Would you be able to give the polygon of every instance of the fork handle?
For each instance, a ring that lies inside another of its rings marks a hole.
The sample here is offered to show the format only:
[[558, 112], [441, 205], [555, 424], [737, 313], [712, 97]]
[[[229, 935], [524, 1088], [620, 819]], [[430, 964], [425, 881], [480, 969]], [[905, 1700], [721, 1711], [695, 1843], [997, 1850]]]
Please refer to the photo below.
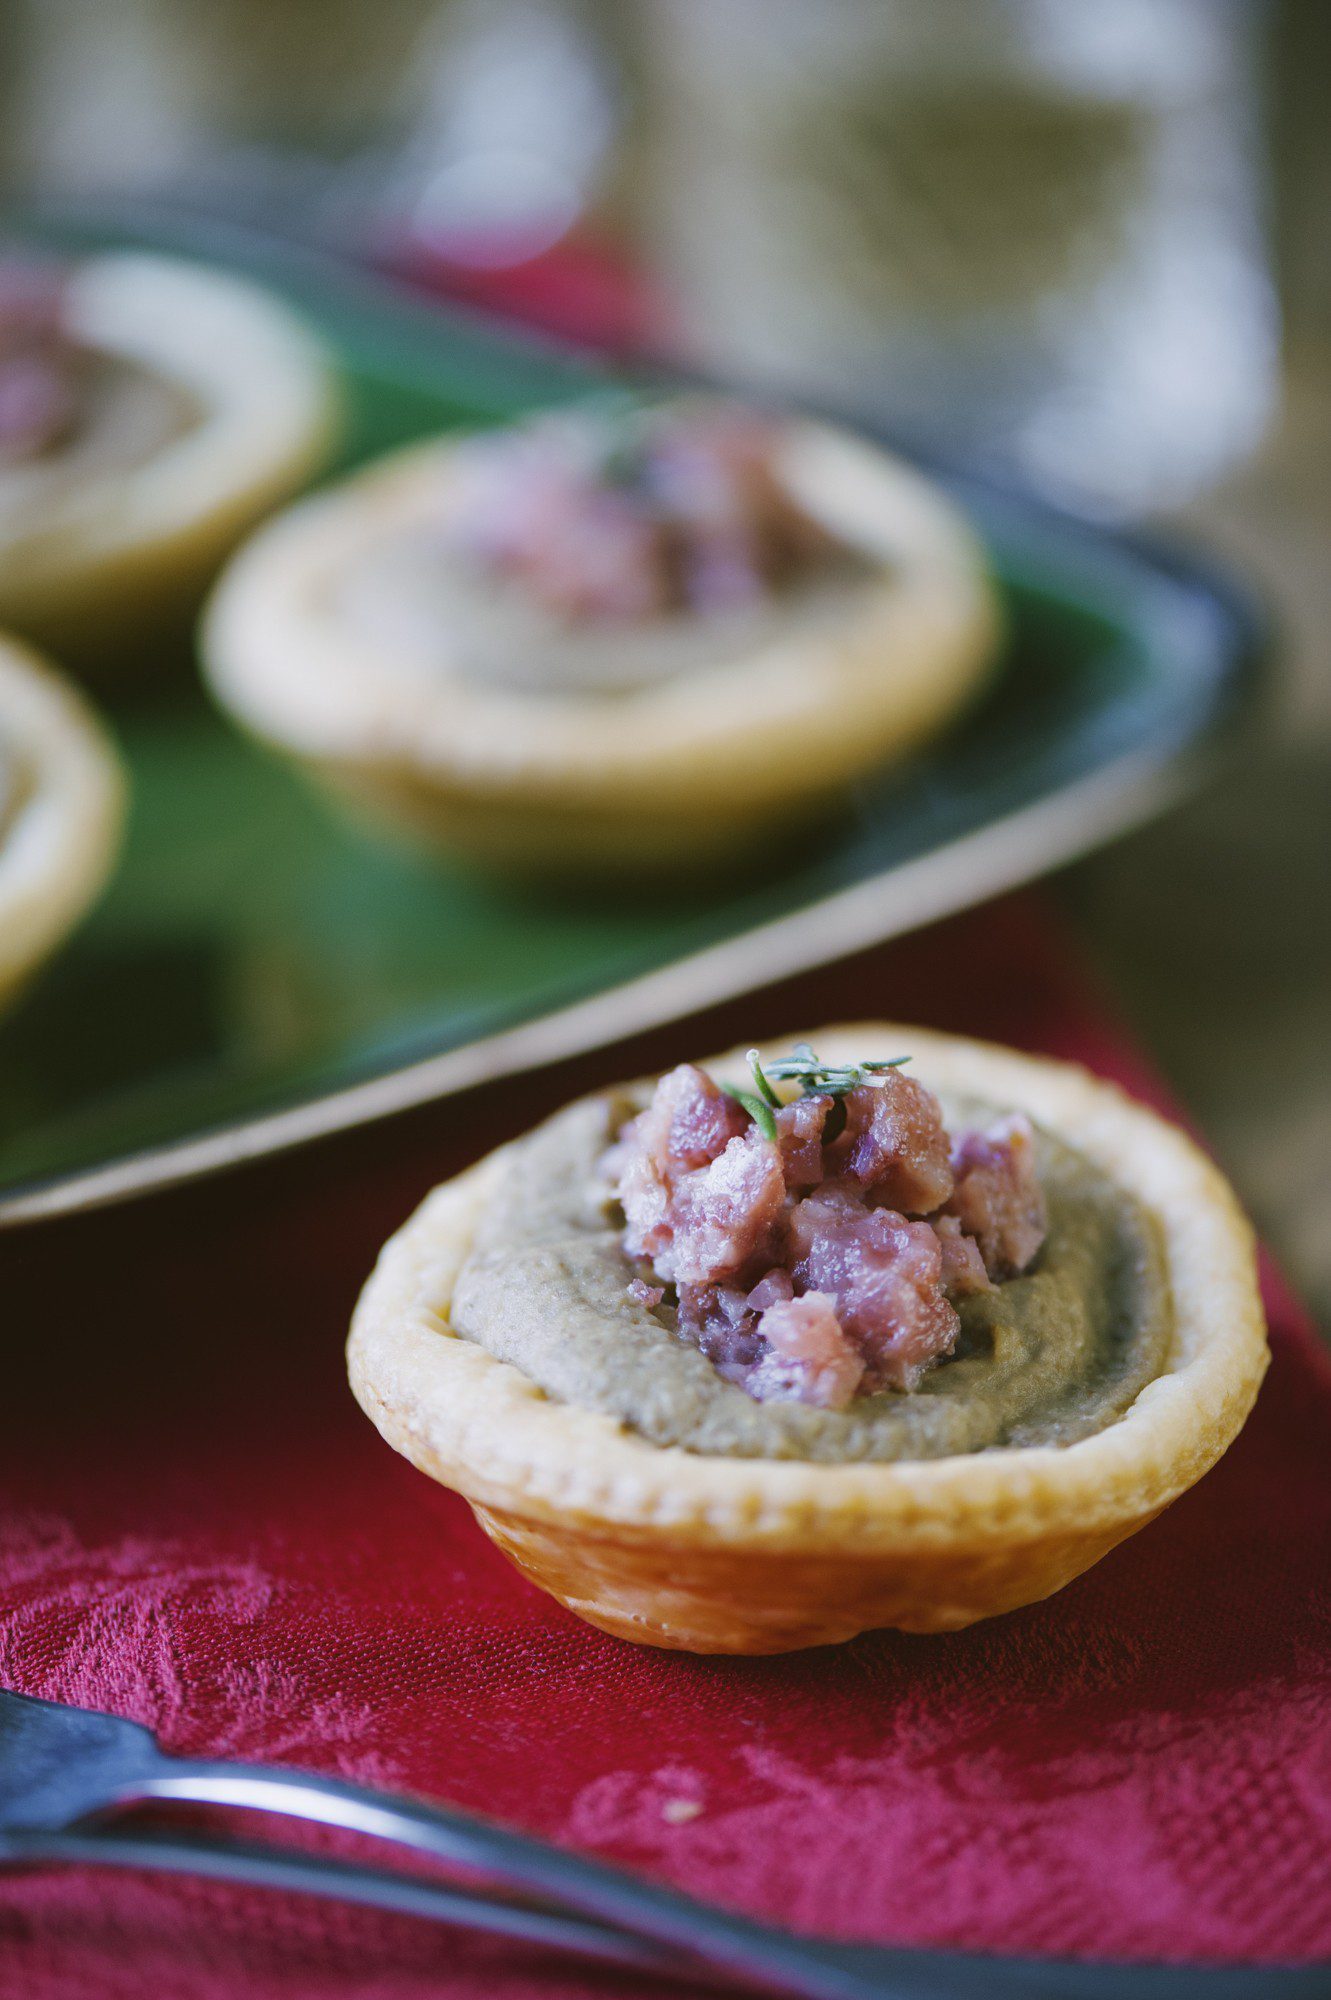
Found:
[[531, 1906], [333, 1859], [222, 1837], [111, 1827], [98, 1830], [23, 1831], [15, 1835], [0, 1834], [0, 1863], [62, 1863], [165, 1871], [316, 1895], [487, 1932], [524, 1943], [571, 1951], [622, 1967], [668, 1975], [686, 1969], [679, 1955], [656, 1943], [570, 1913]]
[[279, 1813], [392, 1841], [443, 1862], [481, 1871], [497, 1882], [668, 1949], [677, 1965], [681, 1954], [774, 1990], [812, 2000], [963, 2000], [968, 1991], [987, 2000], [1030, 2000], [1031, 1987], [1014, 1966], [946, 1953], [848, 1949], [764, 1925], [479, 1817], [378, 1792], [331, 1777], [274, 1767], [163, 1758], [132, 1795]]
[[285, 1814], [393, 1841], [438, 1860], [479, 1870], [505, 1885], [557, 1904], [565, 1921], [585, 1917], [668, 1951], [677, 1971], [681, 1954], [802, 2000], [1122, 2000], [1126, 1992], [1136, 2000], [1331, 2000], [1331, 1966], [1213, 1966], [1083, 1963], [983, 1955], [957, 1951], [828, 1943], [758, 1923], [473, 1815], [403, 1799], [321, 1775], [231, 1763], [192, 1762], [164, 1756], [126, 1798], [174, 1799]]

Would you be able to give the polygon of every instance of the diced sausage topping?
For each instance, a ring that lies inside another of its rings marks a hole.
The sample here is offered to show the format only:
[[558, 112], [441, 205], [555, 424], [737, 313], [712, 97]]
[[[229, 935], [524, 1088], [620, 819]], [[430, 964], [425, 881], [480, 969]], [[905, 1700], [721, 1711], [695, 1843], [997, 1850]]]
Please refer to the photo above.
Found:
[[845, 1096], [845, 1129], [829, 1149], [829, 1157], [864, 1188], [874, 1188], [876, 1202], [912, 1214], [930, 1213], [952, 1194], [951, 1147], [937, 1099], [916, 1081], [892, 1069], [871, 1085], [854, 1087]]
[[80, 356], [64, 330], [65, 277], [58, 267], [17, 259], [0, 259], [0, 465], [13, 465], [37, 457], [62, 441], [77, 418]]
[[635, 1122], [620, 1165], [619, 1194], [626, 1217], [625, 1247], [632, 1258], [650, 1261], [659, 1279], [688, 1282], [717, 1280], [750, 1264], [782, 1207], [786, 1189], [777, 1148], [766, 1141], [741, 1106], [695, 1066], [686, 1064], [663, 1076], [648, 1107]]
[[475, 440], [459, 459], [461, 490], [450, 518], [449, 545], [480, 570], [517, 585], [552, 615], [570, 624], [616, 625], [643, 621], [677, 612], [724, 613], [759, 605], [842, 552], [839, 542], [799, 505], [778, 474], [776, 423], [751, 411], [718, 403], [686, 402], [670, 407], [558, 416], [516, 432]]
[[946, 1205], [948, 1215], [956, 1218], [966, 1235], [975, 1239], [990, 1277], [1008, 1278], [1024, 1270], [1041, 1247], [1047, 1230], [1046, 1204], [1037, 1173], [1032, 1129], [1025, 1117], [1012, 1116], [984, 1132], [964, 1133], [953, 1152], [954, 1189]]
[[761, 1357], [750, 1372], [744, 1386], [760, 1400], [798, 1400], [834, 1409], [845, 1407], [855, 1395], [865, 1374], [865, 1360], [842, 1330], [832, 1298], [815, 1290], [766, 1307], [759, 1320], [758, 1333], [765, 1346]]
[[[929, 1367], [952, 1350], [960, 1326], [954, 1301], [1024, 1272], [1038, 1254], [1048, 1227], [1031, 1126], [1019, 1116], [950, 1141], [937, 1098], [893, 1063], [827, 1067], [802, 1045], [793, 1058], [763, 1066], [751, 1055], [757, 1092], [725, 1090], [697, 1066], [684, 1064], [661, 1078], [646, 1109], [627, 1124], [606, 1163], [625, 1215], [624, 1250], [652, 1275], [634, 1279], [628, 1290], [645, 1305], [673, 1300], [680, 1336], [692, 1341], [722, 1374], [759, 1399], [792, 1399], [841, 1410], [860, 1394], [915, 1388]], [[784, 1103], [773, 1084], [792, 1081], [802, 1093]]]
[[951, 1297], [956, 1298], [991, 1289], [992, 1284], [980, 1247], [975, 1238], [964, 1233], [959, 1219], [955, 1215], [939, 1214], [931, 1220], [940, 1245], [944, 1286]]
[[958, 1329], [957, 1314], [944, 1294], [940, 1242], [927, 1221], [913, 1221], [889, 1207], [867, 1207], [863, 1190], [849, 1180], [831, 1180], [794, 1207], [789, 1218], [788, 1250], [795, 1284], [829, 1296], [843, 1331], [864, 1356], [867, 1387], [913, 1388], [931, 1361], [952, 1348]]

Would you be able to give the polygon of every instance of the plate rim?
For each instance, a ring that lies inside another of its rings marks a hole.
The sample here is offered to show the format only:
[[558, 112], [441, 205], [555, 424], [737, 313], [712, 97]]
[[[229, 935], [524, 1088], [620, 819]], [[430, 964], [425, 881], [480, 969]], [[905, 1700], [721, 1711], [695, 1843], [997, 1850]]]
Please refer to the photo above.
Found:
[[19, 1183], [0, 1193], [0, 1230], [85, 1212], [207, 1177], [491, 1083], [596, 1050], [759, 988], [780, 977], [797, 952], [799, 970], [826, 965], [979, 904], [1067, 865], [1150, 820], [1196, 787], [1215, 755], [1215, 744], [1197, 743], [1181, 754], [1175, 744], [1138, 749], [996, 820], [785, 914], [528, 1020], [287, 1106], [73, 1171]]
[[[965, 463], [920, 441], [862, 422], [859, 427], [962, 493], [1013, 512], [1026, 530], [1118, 554], [1206, 604], [1223, 627], [1222, 656], [1206, 713], [1185, 734], [1137, 744], [1043, 794], [939, 845], [652, 968], [484, 1035], [272, 1109], [85, 1166], [20, 1180], [0, 1189], [0, 1230], [100, 1208], [199, 1179], [625, 1039], [768, 984], [792, 970], [825, 965], [966, 909], [1059, 869], [1143, 824], [1194, 789], [1265, 688], [1272, 625], [1262, 601], [1223, 566], [1163, 535], [1109, 526], [1040, 496], [986, 466]], [[491, 336], [508, 354], [583, 375], [589, 384], [619, 372], [614, 362], [465, 305], [433, 304], [387, 274], [250, 228], [190, 228], [199, 218], [171, 217], [181, 234], [212, 238], [223, 262], [242, 262], [260, 246], [269, 258], [295, 255], [307, 276], [353, 294], [362, 308], [380, 300], [419, 325], [444, 312], [476, 339]], [[632, 378], [699, 380], [682, 369], [665, 370], [648, 357], [628, 371]], [[132, 238], [135, 226], [123, 213], [110, 228]], [[70, 209], [34, 221], [70, 225]], [[108, 228], [105, 210], [92, 226]]]

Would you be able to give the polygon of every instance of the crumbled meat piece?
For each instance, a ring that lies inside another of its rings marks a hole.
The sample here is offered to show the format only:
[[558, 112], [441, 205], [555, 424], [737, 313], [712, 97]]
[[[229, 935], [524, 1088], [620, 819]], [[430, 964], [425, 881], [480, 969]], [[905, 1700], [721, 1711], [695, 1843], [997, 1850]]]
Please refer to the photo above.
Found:
[[864, 1373], [864, 1359], [842, 1333], [830, 1299], [810, 1292], [796, 1299], [790, 1273], [773, 1268], [747, 1293], [740, 1287], [724, 1285], [680, 1286], [680, 1326], [720, 1371], [760, 1400], [795, 1399], [840, 1409], [850, 1402]]
[[678, 1329], [694, 1342], [719, 1371], [729, 1379], [744, 1381], [748, 1371], [761, 1359], [765, 1346], [757, 1329], [761, 1310], [750, 1306], [750, 1294], [740, 1286], [682, 1283], [678, 1288]]
[[833, 1101], [829, 1096], [813, 1095], [799, 1099], [776, 1113], [777, 1141], [787, 1186], [792, 1190], [815, 1187], [824, 1177], [823, 1145], [822, 1141], [824, 1126]]
[[656, 617], [668, 608], [663, 529], [613, 492], [576, 491], [558, 467], [533, 456], [507, 465], [503, 460], [491, 468], [489, 480], [472, 495], [467, 518], [469, 553], [485, 567], [528, 583], [550, 613], [570, 623], [591, 619], [630, 622]]
[[913, 1222], [887, 1208], [866, 1208], [862, 1192], [851, 1181], [832, 1181], [796, 1205], [790, 1219], [792, 1268], [797, 1288], [830, 1295], [841, 1327], [863, 1352], [869, 1376], [877, 1385], [913, 1387], [929, 1363], [953, 1346], [960, 1323], [942, 1288], [942, 1253], [938, 1238], [928, 1222]]
[[786, 1189], [777, 1148], [755, 1130], [730, 1141], [724, 1153], [709, 1166], [685, 1174], [676, 1185], [672, 1199], [672, 1239], [667, 1258], [654, 1260], [657, 1273], [690, 1282], [711, 1282], [739, 1274], [764, 1257], [785, 1203]]
[[787, 1302], [794, 1297], [794, 1287], [790, 1272], [781, 1268], [772, 1268], [750, 1291], [747, 1298], [747, 1305], [752, 1311], [761, 1314], [775, 1304]]
[[624, 1249], [649, 1265], [656, 1285], [642, 1280], [635, 1295], [655, 1305], [675, 1286], [678, 1328], [724, 1376], [758, 1399], [784, 1398], [842, 1410], [858, 1393], [914, 1389], [929, 1366], [953, 1350], [960, 1324], [954, 1302], [1026, 1267], [1043, 1241], [1046, 1223], [1030, 1125], [1016, 1117], [950, 1144], [938, 1102], [924, 1087], [893, 1069], [837, 1095], [812, 1093], [774, 1111], [775, 1139], [700, 1069], [683, 1064], [662, 1078], [647, 1108], [626, 1126], [610, 1157], [626, 1219]]
[[65, 278], [57, 268], [15, 260], [0, 262], [0, 462], [16, 463], [36, 456], [58, 443], [68, 430], [76, 415], [78, 356], [63, 330]]
[[734, 1276], [759, 1255], [784, 1205], [785, 1185], [778, 1149], [751, 1125], [746, 1112], [697, 1067], [683, 1064], [663, 1078], [646, 1110], [634, 1121], [618, 1187], [626, 1218], [626, 1246], [633, 1257], [649, 1259], [658, 1277], [676, 1282], [709, 1283]]
[[756, 1330], [765, 1344], [765, 1355], [749, 1373], [743, 1386], [759, 1400], [797, 1400], [832, 1409], [844, 1409], [852, 1400], [865, 1372], [865, 1358], [844, 1335], [831, 1298], [819, 1292], [811, 1292], [771, 1305], [762, 1313]]
[[894, 1069], [871, 1084], [860, 1085], [845, 1095], [845, 1128], [828, 1150], [833, 1172], [850, 1174], [864, 1187], [873, 1189], [876, 1201], [907, 1215], [927, 1215], [947, 1201], [953, 1185], [949, 1142], [937, 1098], [915, 1080]]
[[648, 1147], [630, 1142], [618, 1150], [622, 1159], [616, 1188], [626, 1217], [624, 1244], [630, 1256], [660, 1263], [669, 1249], [673, 1233], [670, 1217], [671, 1189]]
[[1009, 1279], [1025, 1270], [1039, 1251], [1047, 1231], [1047, 1208], [1037, 1172], [1032, 1127], [1027, 1119], [1015, 1115], [982, 1132], [969, 1132], [960, 1139], [953, 1156], [955, 1188], [947, 1204], [947, 1214], [956, 1217], [962, 1230], [976, 1241], [991, 1279]]
[[706, 1166], [719, 1157], [731, 1139], [742, 1135], [750, 1123], [744, 1110], [696, 1066], [683, 1063], [660, 1079], [649, 1105], [626, 1129], [615, 1154], [620, 1196], [628, 1224], [626, 1241], [631, 1255], [657, 1261], [669, 1251], [674, 1231], [672, 1205], [675, 1188], [684, 1173]]
[[784, 486], [773, 465], [779, 433], [767, 419], [721, 406], [684, 406], [606, 420], [593, 414], [552, 419], [518, 433], [477, 440], [460, 461], [461, 492], [450, 523], [450, 542], [478, 567], [519, 584], [552, 614], [568, 622], [624, 624], [687, 610], [705, 614], [750, 607], [832, 555], [838, 547], [828, 531], [806, 514]]
[[930, 1219], [940, 1242], [944, 1290], [954, 1299], [990, 1289], [992, 1285], [979, 1247], [974, 1238], [965, 1234], [957, 1217], [945, 1214]]
[[743, 1135], [750, 1122], [742, 1106], [720, 1089], [707, 1074], [693, 1064], [682, 1064], [663, 1078], [644, 1117], [643, 1133], [663, 1169], [672, 1172], [705, 1166], [718, 1157], [732, 1138]]

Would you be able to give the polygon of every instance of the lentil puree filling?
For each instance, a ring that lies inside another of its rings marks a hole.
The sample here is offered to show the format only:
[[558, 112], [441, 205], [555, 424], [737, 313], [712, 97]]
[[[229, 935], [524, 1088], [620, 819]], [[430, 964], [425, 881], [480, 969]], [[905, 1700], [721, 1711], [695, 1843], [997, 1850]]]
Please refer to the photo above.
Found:
[[1002, 1448], [1067, 1444], [1112, 1424], [1165, 1365], [1173, 1320], [1162, 1247], [1152, 1217], [1105, 1172], [1075, 1148], [991, 1105], [931, 1093], [893, 1069], [830, 1092], [813, 1082], [766, 1121], [688, 1064], [655, 1086], [575, 1103], [508, 1150], [450, 1303], [452, 1329], [523, 1372], [553, 1399], [606, 1413], [653, 1444], [724, 1456], [835, 1462], [917, 1460]]
[[40, 533], [49, 515], [67, 505], [76, 505], [89, 482], [137, 469], [202, 423], [206, 412], [189, 388], [126, 354], [105, 351], [83, 344], [67, 324], [69, 271], [64, 267], [0, 259], [0, 540], [10, 545]]
[[449, 452], [450, 474], [427, 518], [390, 524], [337, 579], [333, 595], [339, 612], [370, 640], [389, 643], [418, 669], [519, 692], [612, 697], [747, 660], [780, 638], [820, 637], [835, 631], [882, 565], [835, 535], [798, 502], [780, 475], [781, 428], [772, 418], [722, 401], [686, 398], [645, 410], [587, 408], [470, 440]]

